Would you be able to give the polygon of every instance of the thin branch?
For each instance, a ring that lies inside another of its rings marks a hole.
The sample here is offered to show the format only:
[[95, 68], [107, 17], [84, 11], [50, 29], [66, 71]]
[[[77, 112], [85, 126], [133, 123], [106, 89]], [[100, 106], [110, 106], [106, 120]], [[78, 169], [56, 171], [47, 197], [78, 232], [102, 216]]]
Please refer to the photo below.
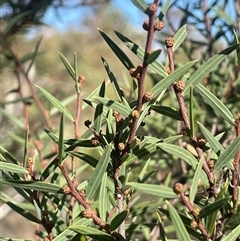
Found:
[[26, 80], [31, 92], [32, 97], [38, 106], [42, 113], [46, 123], [49, 129], [50, 128], [51, 130], [51, 124], [48, 111], [44, 108], [41, 102], [38, 98], [35, 91], [34, 86], [28, 76], [22, 64], [11, 48], [9, 44], [6, 40], [4, 35], [1, 33], [0, 33], [3, 40], [4, 40], [5, 44], [6, 47], [11, 54], [13, 59], [16, 66], [22, 73]]

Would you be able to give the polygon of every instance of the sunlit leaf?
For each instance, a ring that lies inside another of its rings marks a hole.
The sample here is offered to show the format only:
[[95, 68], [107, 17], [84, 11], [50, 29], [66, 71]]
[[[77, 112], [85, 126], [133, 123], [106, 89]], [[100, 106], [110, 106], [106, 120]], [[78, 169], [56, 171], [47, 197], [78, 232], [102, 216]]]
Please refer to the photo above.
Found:
[[146, 61], [147, 64], [152, 64], [159, 56], [162, 50], [160, 49], [153, 51], [148, 57], [148, 59]]
[[60, 52], [59, 53], [60, 57], [68, 72], [75, 82], [75, 73], [74, 69], [69, 62], [65, 56]]
[[96, 100], [114, 110], [115, 110], [121, 114], [125, 117], [128, 117], [131, 111], [131, 109], [118, 102], [105, 98], [100, 97], [96, 97]]
[[175, 34], [173, 39], [174, 39], [173, 51], [174, 51], [183, 43], [187, 36], [187, 25], [183, 25], [176, 33], [177, 34]]
[[36, 190], [36, 191], [53, 193], [60, 192], [61, 190], [61, 186], [54, 184], [46, 182], [38, 181], [37, 182], [33, 181], [28, 181], [5, 179], [0, 179], [0, 183], [3, 184], [24, 189]]
[[171, 188], [161, 185], [150, 184], [146, 184], [130, 182], [126, 184], [127, 185], [141, 192], [149, 194], [163, 198], [176, 198], [177, 196], [177, 195]]
[[146, 13], [148, 6], [144, 0], [131, 0], [132, 3], [139, 9], [144, 13]]
[[193, 88], [204, 79], [205, 75], [206, 76], [217, 67], [218, 67], [221, 62], [226, 58], [226, 56], [236, 49], [239, 45], [240, 44], [236, 44], [231, 46], [217, 54], [212, 57], [199, 67], [191, 76], [186, 83], [186, 87], [185, 88], [184, 93], [187, 93], [190, 86], [190, 84]]
[[104, 151], [94, 171], [93, 175], [92, 175], [86, 188], [86, 193], [88, 201], [89, 200], [91, 200], [95, 194], [102, 180], [102, 179], [110, 160], [110, 156], [112, 148], [110, 144]]
[[114, 241], [114, 239], [111, 235], [106, 233], [106, 232], [101, 231], [95, 228], [89, 227], [78, 225], [73, 225], [68, 228], [78, 233], [80, 233], [88, 236], [95, 239], [95, 240], [102, 241]]
[[[145, 50], [139, 46], [131, 40], [126, 37], [120, 33], [116, 31], [115, 32], [116, 34], [130, 50], [135, 54], [143, 61], [144, 57]], [[165, 68], [160, 62], [156, 60], [151, 64], [149, 66], [151, 69], [161, 76], [166, 77], [168, 75]]]
[[195, 172], [194, 175], [190, 189], [189, 199], [191, 203], [194, 203], [194, 201], [198, 188], [199, 181], [202, 169], [202, 165], [204, 160], [202, 157], [200, 161], [199, 161]]
[[68, 119], [73, 122], [74, 120], [71, 114], [68, 109], [64, 106], [63, 106], [61, 102], [47, 91], [41, 87], [36, 85], [35, 85], [48, 100], [61, 112], [63, 112]]
[[29, 172], [25, 169], [27, 168], [22, 167], [22, 166], [11, 163], [4, 162], [0, 162], [0, 170], [6, 171], [14, 173], [22, 174], [26, 174]]
[[101, 35], [109, 46], [111, 48], [118, 58], [127, 69], [130, 70], [132, 68], [134, 68], [134, 66], [131, 61], [127, 56], [118, 46], [112, 39], [111, 41], [111, 38], [106, 35], [102, 30], [98, 29]]
[[17, 203], [12, 200], [8, 199], [10, 198], [5, 198], [2, 196], [0, 196], [0, 199], [5, 203], [13, 210], [22, 216], [26, 218], [26, 219], [35, 223], [39, 223], [40, 225], [41, 221], [42, 220], [40, 220], [31, 213], [22, 207]]
[[225, 151], [221, 153], [216, 163], [215, 162], [214, 170], [215, 172], [219, 171], [230, 162], [240, 148], [240, 136], [238, 136], [226, 149]]
[[175, 231], [178, 238], [178, 240], [189, 241], [191, 241], [191, 239], [186, 229], [184, 224], [183, 224], [182, 220], [173, 206], [168, 202], [167, 201], [168, 207], [168, 208], [171, 219], [172, 220]]
[[196, 89], [198, 92], [202, 97], [204, 101], [212, 107], [215, 112], [219, 115], [226, 121], [232, 125], [236, 124], [235, 123], [234, 121], [235, 121], [233, 116], [229, 109], [213, 94], [202, 85], [200, 84], [199, 83], [196, 87]]

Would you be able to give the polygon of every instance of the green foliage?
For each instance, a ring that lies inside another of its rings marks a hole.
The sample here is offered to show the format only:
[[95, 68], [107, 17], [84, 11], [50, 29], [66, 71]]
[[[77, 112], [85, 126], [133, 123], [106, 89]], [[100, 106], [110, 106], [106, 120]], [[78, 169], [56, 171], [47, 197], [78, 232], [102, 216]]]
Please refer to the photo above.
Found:
[[[155, 31], [149, 27], [145, 50], [120, 32], [109, 33], [99, 29], [99, 33], [127, 71], [123, 75], [129, 75], [124, 82], [115, 77], [122, 74], [111, 69], [112, 63], [101, 56], [103, 69], [110, 80], [94, 79], [90, 80], [79, 74], [78, 63], [84, 63], [84, 57], [79, 61], [77, 50], [73, 55], [74, 63], [61, 51], [59, 60], [66, 69], [68, 76], [64, 84], [70, 88], [71, 96], [64, 100], [39, 83], [35, 86], [28, 76], [36, 58], [40, 59], [43, 55], [39, 56], [41, 39], [37, 42], [34, 51], [19, 57], [11, 47], [12, 43], [10, 36], [15, 36], [18, 24], [23, 24], [29, 13], [22, 9], [18, 15], [11, 18], [1, 33], [1, 39], [5, 50], [2, 55], [10, 62], [17, 78], [24, 76], [31, 91], [31, 99], [36, 105], [43, 118], [44, 129], [34, 129], [28, 118], [31, 108], [23, 94], [21, 81], [17, 90], [10, 91], [19, 93], [21, 98], [14, 103], [22, 103], [24, 124], [12, 114], [7, 111], [5, 101], [1, 109], [5, 119], [11, 121], [16, 131], [10, 135], [22, 147], [20, 155], [10, 148], [1, 146], [0, 161], [1, 175], [0, 184], [4, 186], [1, 201], [27, 220], [41, 225], [42, 229], [35, 234], [42, 240], [105, 240], [183, 240], [232, 241], [239, 240], [240, 232], [240, 182], [239, 178], [240, 148], [239, 86], [239, 41], [236, 31], [233, 39], [230, 35], [236, 25], [216, 1], [207, 9], [192, 7], [187, 3], [182, 7], [176, 2], [167, 1], [154, 13], [155, 5], [148, 5], [144, 0], [135, 0], [131, 2], [149, 17], [149, 26], [153, 27], [156, 20], [171, 21], [166, 13], [174, 7], [182, 11], [184, 16], [180, 17], [178, 29], [168, 41], [174, 41], [173, 46], [168, 43], [160, 49], [152, 50], [151, 46]], [[191, 16], [196, 28], [201, 33], [201, 24], [208, 26], [207, 19], [212, 17], [211, 28], [218, 31], [214, 34], [209, 30], [203, 33], [206, 42], [195, 41], [188, 36], [188, 20]], [[142, 62], [139, 66], [128, 52], [120, 47], [118, 40], [123, 42]], [[87, 81], [98, 85], [87, 97], [83, 97]], [[7, 191], [9, 187], [13, 188], [24, 201], [18, 203]], [[217, 43], [223, 37], [228, 41], [224, 50], [217, 48]], [[199, 60], [193, 59], [192, 51], [206, 51]], [[227, 31], [218, 30], [216, 22], [226, 21]], [[83, 113], [85, 109], [94, 111], [89, 120]], [[192, 12], [202, 10], [205, 18], [196, 17]], [[41, 20], [41, 14], [32, 9], [36, 16], [32, 20]], [[66, 105], [71, 102], [75, 103], [74, 112]], [[160, 60], [162, 53], [169, 59], [166, 63]], [[50, 118], [49, 113], [57, 115], [54, 121]], [[27, 61], [31, 61], [26, 69], [22, 66]], [[18, 239], [1, 237], [2, 241]], [[173, 25], [169, 24], [167, 35]], [[184, 62], [180, 57], [183, 51]], [[84, 127], [78, 125], [84, 121]], [[159, 35], [166, 36], [161, 31]], [[112, 92], [107, 91], [111, 86]]]

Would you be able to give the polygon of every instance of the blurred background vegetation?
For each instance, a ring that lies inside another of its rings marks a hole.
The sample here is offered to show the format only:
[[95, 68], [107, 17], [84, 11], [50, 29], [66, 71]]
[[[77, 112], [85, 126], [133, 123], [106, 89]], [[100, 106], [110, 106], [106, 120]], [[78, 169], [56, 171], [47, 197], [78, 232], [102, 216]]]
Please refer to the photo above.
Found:
[[[1, 113], [1, 145], [15, 156], [21, 159], [23, 151], [23, 143], [19, 136], [24, 137], [24, 128], [20, 128], [8, 117], [11, 115], [18, 119], [23, 126], [25, 121], [23, 99], [29, 106], [29, 124], [30, 134], [38, 139], [42, 134], [46, 124], [39, 109], [33, 100], [31, 91], [24, 75], [19, 69], [19, 61], [24, 67], [26, 72], [31, 62], [28, 57], [30, 53], [39, 47], [39, 54], [36, 58], [28, 73], [28, 77], [32, 84], [36, 84], [46, 89], [61, 101], [74, 95], [74, 83], [70, 78], [58, 55], [59, 50], [73, 65], [73, 53], [77, 52], [78, 58], [79, 74], [85, 76], [86, 80], [82, 89], [84, 99], [103, 81], [108, 79], [99, 56], [104, 57], [110, 65], [111, 69], [124, 89], [128, 98], [132, 97], [132, 80], [125, 69], [102, 39], [97, 28], [112, 36], [127, 53], [131, 60], [137, 66], [140, 62], [114, 35], [113, 30], [117, 30], [144, 48], [146, 34], [141, 27], [141, 23], [145, 20], [143, 15], [130, 15], [135, 6], [129, 1], [125, 1], [125, 11], [122, 10], [118, 0], [77, 0], [73, 1], [51, 0], [38, 1], [34, 0], [3, 0], [0, 4], [1, 12], [0, 21], [1, 33], [0, 37], [1, 45], [0, 61], [1, 61], [0, 73]], [[154, 48], [162, 47], [166, 37], [173, 36], [180, 27], [187, 23], [188, 37], [184, 43], [175, 54], [175, 61], [179, 67], [189, 60], [199, 58], [200, 63], [235, 42], [233, 30], [240, 35], [240, 4], [238, 0], [233, 1], [173, 1], [167, 14], [164, 19], [165, 25], [164, 31], [156, 35]], [[234, 59], [230, 58], [222, 63], [217, 71], [211, 74], [204, 81], [205, 86], [209, 86], [212, 92], [225, 103], [235, 116], [239, 113], [240, 85], [239, 66], [234, 66]], [[141, 132], [145, 135], [168, 137], [170, 133], [181, 132], [177, 122], [165, 117], [160, 118], [153, 114], [146, 118], [147, 125], [141, 128]], [[1, 231], [1, 236], [10, 236], [22, 238], [33, 238], [32, 233], [18, 214], [3, 215], [4, 220]], [[201, 108], [206, 107], [204, 103], [196, 101], [197, 119], [207, 127], [211, 128], [215, 135], [224, 131], [226, 138], [221, 141], [228, 143], [232, 140], [227, 133], [229, 126], [222, 121], [217, 127], [212, 125], [216, 120], [213, 110], [209, 109], [210, 116], [203, 115]], [[49, 8], [54, 9], [52, 19], [60, 23], [72, 14], [79, 15], [79, 19], [61, 31], [46, 23], [44, 19]], [[150, 72], [146, 82], [146, 89], [162, 79]], [[81, 124], [84, 133], [85, 132], [84, 121], [93, 117], [89, 107], [82, 113]], [[178, 108], [169, 92], [163, 100], [163, 104]], [[52, 115], [51, 120], [53, 127], [57, 127], [59, 123], [59, 115]], [[73, 138], [73, 125], [67, 127], [66, 138]], [[45, 108], [50, 110], [51, 107], [44, 97], [38, 96]], [[165, 158], [157, 156], [159, 162], [169, 167], [173, 167], [173, 163], [166, 163]], [[161, 181], [167, 173], [156, 172], [156, 180]], [[68, 106], [71, 112], [75, 112], [75, 104], [74, 99]], [[160, 58], [163, 64], [167, 64], [167, 58], [163, 51]], [[175, 166], [174, 166], [176, 176], [182, 169]], [[61, 14], [63, 8], [68, 9], [68, 14]], [[112, 98], [111, 86], [108, 91], [110, 98]], [[27, 231], [20, 227], [20, 222]]]

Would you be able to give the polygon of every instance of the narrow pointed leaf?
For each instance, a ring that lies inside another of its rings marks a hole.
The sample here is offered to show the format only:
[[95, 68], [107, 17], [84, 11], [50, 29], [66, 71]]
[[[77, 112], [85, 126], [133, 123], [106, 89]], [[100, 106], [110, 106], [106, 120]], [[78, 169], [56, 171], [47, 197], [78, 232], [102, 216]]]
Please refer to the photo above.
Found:
[[58, 149], [58, 165], [62, 165], [62, 162], [64, 158], [64, 118], [65, 120], [64, 115], [64, 114], [63, 112], [61, 116], [60, 127], [59, 134]]
[[74, 69], [69, 62], [65, 56], [60, 52], [59, 53], [60, 57], [68, 72], [75, 82], [75, 71]]
[[239, 45], [240, 44], [236, 44], [231, 46], [217, 54], [212, 57], [198, 68], [192, 75], [188, 80], [186, 83], [186, 86], [184, 92], [187, 93], [190, 86], [190, 84], [193, 88], [198, 85], [197, 84], [201, 82], [205, 76], [206, 76], [217, 67], [218, 67], [221, 62], [226, 58], [226, 56], [236, 49]]
[[173, 51], [174, 51], [183, 43], [187, 36], [187, 25], [183, 25], [177, 32], [174, 37], [173, 39], [174, 39]]
[[107, 197], [108, 199], [107, 192], [107, 173], [105, 172], [103, 176], [100, 189], [99, 198], [99, 212], [101, 219], [105, 221], [106, 220], [107, 208]]
[[0, 162], [0, 170], [6, 171], [14, 173], [23, 174], [28, 174], [28, 170], [27, 172], [26, 168], [22, 167], [22, 166], [11, 163], [4, 162]]
[[102, 57], [101, 56], [102, 61], [107, 73], [109, 78], [111, 82], [115, 92], [117, 96], [119, 101], [121, 102], [122, 100], [122, 96], [120, 88], [118, 84], [117, 80], [114, 75], [110, 69], [108, 64], [104, 58]]
[[145, 146], [139, 150], [137, 149], [139, 148], [134, 148], [133, 153], [127, 154], [125, 158], [124, 156], [123, 163], [126, 162], [126, 165], [128, 165], [132, 163], [136, 160], [146, 156], [153, 153], [157, 150], [157, 146], [156, 143], [152, 143], [154, 144], [150, 144]]
[[88, 227], [79, 225], [73, 225], [68, 228], [78, 233], [80, 233], [84, 235], [86, 235], [96, 240], [101, 241], [113, 241], [115, 240], [111, 235], [106, 233], [106, 232], [101, 231], [95, 228]]
[[161, 49], [157, 49], [159, 50], [156, 50], [149, 55], [146, 62], [148, 64], [152, 64], [159, 56], [162, 50]]
[[165, 15], [171, 4], [171, 0], [166, 0], [164, 3], [164, 4], [157, 18], [159, 21], [163, 21], [162, 20]]
[[[53, 239], [53, 241], [64, 241], [68, 240], [72, 237], [76, 235], [76, 231], [75, 233], [72, 229], [71, 231], [71, 226], [70, 226]], [[75, 222], [74, 223], [72, 226], [80, 225], [84, 227], [86, 227], [90, 225], [92, 221], [91, 219], [83, 218], [81, 218], [81, 219]]]
[[[159, 143], [158, 145], [161, 149], [174, 156], [176, 156], [180, 158], [191, 166], [192, 166], [195, 171], [198, 162], [194, 156], [188, 151], [184, 149], [183, 148], [176, 145], [165, 143]], [[203, 170], [201, 170], [200, 175], [201, 180], [205, 183], [207, 184], [208, 182], [207, 176]]]
[[128, 214], [128, 210], [125, 210], [121, 212], [114, 217], [110, 224], [110, 230], [113, 231], [119, 227], [126, 218]]
[[11, 20], [6, 26], [4, 30], [3, 31], [3, 35], [7, 35], [15, 25], [16, 24], [20, 21], [26, 16], [32, 13], [32, 11], [26, 11], [22, 12], [18, 14], [14, 17]]
[[64, 106], [63, 106], [61, 102], [47, 91], [42, 88], [39, 86], [35, 85], [48, 100], [61, 112], [63, 112], [67, 118], [71, 121], [75, 121], [74, 120], [71, 114], [68, 109]]
[[219, 157], [216, 163], [215, 162], [214, 171], [216, 172], [221, 170], [224, 166], [228, 165], [229, 161], [230, 163], [232, 159], [240, 148], [240, 136], [238, 136], [226, 149]]
[[158, 113], [171, 118], [175, 120], [177, 120], [181, 121], [182, 119], [179, 113], [180, 112], [176, 110], [171, 107], [167, 106], [163, 106], [153, 105], [152, 104], [151, 109], [157, 112]]
[[118, 46], [118, 45], [113, 42], [102, 30], [98, 29], [101, 35], [109, 46], [111, 48], [118, 58], [127, 69], [130, 70], [132, 68], [134, 68], [134, 66], [130, 60], [127, 56]]
[[12, 201], [8, 199], [1, 196], [0, 199], [5, 203], [13, 210], [18, 213], [22, 216], [26, 218], [26, 219], [35, 223], [36, 223], [40, 224], [41, 222], [42, 221], [38, 219], [38, 218], [28, 211], [20, 206], [19, 204]]
[[211, 133], [208, 129], [199, 122], [197, 122], [201, 131], [205, 138], [206, 138], [207, 142], [209, 142], [210, 146], [213, 150], [218, 156], [223, 152], [226, 150], [223, 147], [218, 141]]
[[[115, 32], [115, 33], [123, 42], [129, 49], [143, 61], [145, 52], [145, 50], [126, 37], [120, 33], [116, 31]], [[153, 62], [153, 63], [149, 65], [150, 68], [158, 74], [163, 77], [166, 77], [168, 75], [165, 68], [160, 62], [156, 61]]]
[[168, 208], [171, 219], [172, 220], [175, 231], [178, 238], [178, 240], [187, 241], [191, 241], [191, 239], [181, 219], [179, 215], [173, 206], [168, 202], [167, 201], [168, 207]]
[[162, 185], [146, 184], [130, 182], [126, 184], [140, 192], [141, 192], [157, 196], [163, 198], [176, 198], [177, 196], [177, 194], [170, 188]]
[[125, 117], [128, 117], [131, 111], [131, 109], [118, 102], [105, 98], [100, 97], [96, 97], [96, 100], [112, 109], [117, 111]]
[[[103, 109], [103, 104], [101, 103], [97, 105], [96, 108], [94, 115], [94, 126], [97, 132], [99, 132], [101, 128], [102, 121]], [[103, 82], [101, 87], [100, 89], [99, 96], [103, 98], [104, 98], [105, 94], [105, 82]]]
[[189, 70], [196, 62], [196, 60], [195, 60], [186, 64], [175, 71], [171, 74], [164, 78], [151, 89], [151, 93], [152, 92], [154, 97], [156, 97], [163, 91], [170, 86], [173, 82], [177, 80]]
[[205, 218], [210, 215], [212, 215], [212, 213], [218, 210], [224, 206], [230, 199], [230, 197], [228, 197], [221, 199], [217, 200], [213, 203], [206, 205], [201, 209], [199, 216], [199, 218]]
[[148, 6], [144, 0], [131, 0], [132, 3], [139, 9], [144, 13], [146, 13]]
[[25, 189], [36, 190], [36, 191], [52, 193], [60, 192], [61, 190], [61, 186], [54, 184], [46, 182], [38, 181], [37, 182], [33, 181], [25, 181], [6, 179], [0, 179], [0, 183], [3, 184], [8, 185], [14, 187]]
[[199, 162], [195, 172], [194, 175], [191, 187], [190, 186], [190, 191], [189, 198], [191, 203], [194, 203], [194, 200], [198, 189], [198, 185], [202, 169], [202, 165], [204, 160], [202, 157], [201, 160]]
[[223, 241], [233, 241], [237, 240], [237, 239], [240, 235], [240, 223], [236, 228], [232, 230], [229, 234], [222, 239], [220, 240]]
[[102, 180], [104, 174], [109, 163], [112, 147], [109, 145], [104, 151], [100, 159], [88, 184], [86, 188], [87, 199], [90, 200], [92, 199], [96, 192]]
[[219, 115], [226, 121], [230, 124], [232, 125], [236, 124], [233, 122], [235, 122], [234, 118], [232, 114], [226, 106], [213, 94], [202, 85], [200, 84], [199, 83], [196, 87], [196, 88], [198, 92], [202, 97], [204, 101], [205, 102], [211, 106], [215, 112]]

